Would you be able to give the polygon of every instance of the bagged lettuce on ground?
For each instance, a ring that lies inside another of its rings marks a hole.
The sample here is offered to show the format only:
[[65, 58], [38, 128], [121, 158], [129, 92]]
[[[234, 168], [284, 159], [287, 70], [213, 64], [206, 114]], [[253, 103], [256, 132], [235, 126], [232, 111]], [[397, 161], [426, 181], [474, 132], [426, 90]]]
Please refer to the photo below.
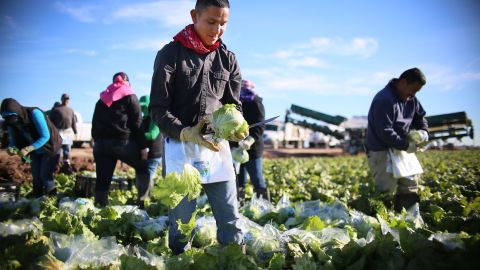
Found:
[[185, 164], [184, 169], [181, 174], [177, 172], [172, 172], [166, 175], [164, 179], [160, 180], [156, 186], [152, 189], [151, 196], [152, 198], [157, 200], [171, 208], [175, 208], [180, 202], [184, 197], [188, 195], [188, 200], [192, 200], [200, 195], [201, 189], [202, 188], [200, 178], [200, 174], [198, 170], [189, 164]]
[[220, 108], [213, 112], [210, 122], [213, 124], [214, 132], [215, 132], [214, 139], [224, 139], [228, 140], [236, 133], [244, 133], [248, 132], [248, 124], [244, 118], [241, 112], [237, 110], [236, 105], [232, 104], [225, 104]]

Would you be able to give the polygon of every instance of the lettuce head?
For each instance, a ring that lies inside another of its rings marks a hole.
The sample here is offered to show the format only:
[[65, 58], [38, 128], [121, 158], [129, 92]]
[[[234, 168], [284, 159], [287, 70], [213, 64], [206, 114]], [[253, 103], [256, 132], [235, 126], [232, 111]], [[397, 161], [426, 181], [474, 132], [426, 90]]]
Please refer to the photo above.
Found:
[[188, 195], [188, 200], [192, 200], [199, 196], [202, 188], [200, 178], [200, 174], [198, 170], [189, 164], [185, 164], [182, 173], [172, 172], [166, 175], [164, 179], [160, 180], [156, 186], [152, 190], [152, 198], [157, 200], [171, 208], [175, 208], [180, 202], [184, 197]]
[[239, 133], [243, 133], [248, 132], [248, 124], [244, 118], [241, 112], [236, 109], [236, 105], [232, 104], [225, 104], [220, 108], [214, 112], [213, 111], [211, 122], [213, 126], [215, 133], [214, 137], [229, 140], [234, 134]]
[[232, 150], [232, 156], [233, 160], [242, 164], [248, 162], [249, 160], [249, 156], [248, 152], [244, 149], [240, 147], [239, 147]]

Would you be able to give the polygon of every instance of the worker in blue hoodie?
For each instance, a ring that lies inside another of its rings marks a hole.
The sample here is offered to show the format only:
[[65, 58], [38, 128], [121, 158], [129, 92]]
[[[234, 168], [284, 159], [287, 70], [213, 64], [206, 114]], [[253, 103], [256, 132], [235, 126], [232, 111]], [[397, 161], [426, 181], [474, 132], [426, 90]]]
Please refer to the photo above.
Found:
[[368, 115], [368, 124], [365, 145], [367, 152], [368, 164], [374, 178], [376, 191], [385, 195], [390, 203], [389, 196], [394, 193], [394, 210], [398, 212], [403, 208], [408, 209], [419, 201], [418, 190], [418, 175], [399, 178], [395, 178], [391, 172], [387, 172], [388, 154], [389, 149], [403, 150], [409, 153], [415, 153], [419, 146], [417, 143], [408, 139], [408, 134], [413, 130], [418, 130], [422, 138], [422, 143], [428, 142], [428, 124], [425, 117], [426, 113], [416, 95], [426, 83], [426, 78], [422, 71], [417, 68], [412, 68], [403, 72], [399, 78], [394, 78], [380, 91], [375, 96], [372, 101]]
[[19, 102], [12, 98], [7, 98], [2, 101], [0, 109], [1, 115], [5, 120], [5, 124], [8, 132], [8, 138], [9, 142], [7, 152], [10, 155], [19, 154], [24, 160], [31, 161], [31, 168], [33, 180], [33, 196], [40, 197], [45, 194], [50, 195], [56, 195], [57, 191], [54, 180], [54, 174], [60, 155], [60, 149], [62, 140], [56, 128], [46, 115], [41, 109], [34, 107], [24, 107]]

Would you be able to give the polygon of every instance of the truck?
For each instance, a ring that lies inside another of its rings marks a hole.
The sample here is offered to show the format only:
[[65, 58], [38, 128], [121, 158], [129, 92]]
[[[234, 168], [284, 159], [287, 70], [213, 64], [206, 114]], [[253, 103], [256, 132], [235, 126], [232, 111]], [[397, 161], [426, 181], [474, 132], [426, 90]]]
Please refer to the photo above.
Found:
[[311, 131], [303, 127], [290, 122], [275, 121], [266, 124], [265, 130], [263, 135], [264, 143], [268, 145], [269, 143], [275, 149], [282, 147], [286, 147], [303, 148], [309, 142], [310, 136]]
[[82, 147], [82, 145], [86, 143], [87, 144], [91, 147], [93, 147], [93, 140], [91, 134], [91, 132], [92, 124], [88, 122], [84, 122], [82, 117], [80, 113], [76, 111], [75, 110], [75, 115], [77, 122], [76, 121], [77, 132], [72, 147]]

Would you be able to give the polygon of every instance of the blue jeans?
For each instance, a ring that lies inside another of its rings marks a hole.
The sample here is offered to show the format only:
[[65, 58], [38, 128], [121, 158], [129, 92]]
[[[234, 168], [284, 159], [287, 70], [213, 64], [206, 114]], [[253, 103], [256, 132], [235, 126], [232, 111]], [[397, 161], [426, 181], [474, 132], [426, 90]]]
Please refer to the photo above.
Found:
[[[161, 162], [162, 158], [151, 158], [146, 161], [147, 163], [148, 177], [149, 181], [148, 182], [144, 182], [136, 181], [136, 185], [138, 192], [138, 201], [142, 201], [146, 200], [149, 196], [150, 191], [153, 187], [154, 183], [153, 178], [158, 167], [158, 166]], [[138, 179], [142, 179], [143, 180], [144, 179], [137, 174], [136, 173], [136, 177], [138, 181]]]
[[65, 162], [69, 160], [70, 153], [71, 147], [72, 146], [68, 144], [64, 144], [63, 146], [62, 144], [63, 158], [63, 162]]
[[[205, 191], [212, 209], [213, 214], [217, 225], [217, 239], [220, 244], [225, 245], [234, 242], [240, 244], [243, 242], [243, 234], [238, 224], [240, 217], [238, 210], [238, 204], [237, 199], [236, 184], [234, 180], [230, 181], [220, 182], [202, 185]], [[170, 209], [169, 214], [169, 246], [174, 254], [179, 254], [188, 249], [191, 236], [182, 235], [178, 230], [177, 221], [180, 218], [182, 223], [188, 223], [196, 207], [196, 200], [189, 201], [186, 196], [174, 209]]]
[[261, 188], [266, 188], [266, 184], [265, 181], [263, 177], [262, 168], [262, 157], [254, 159], [248, 161], [248, 162], [241, 164], [240, 171], [238, 177], [238, 186], [241, 187], [245, 187], [247, 180], [247, 172], [250, 177], [250, 179], [253, 185], [255, 190], [257, 190]]
[[103, 139], [95, 141], [93, 151], [94, 159], [96, 163], [96, 176], [97, 176], [95, 188], [95, 200], [103, 206], [107, 204], [108, 193], [109, 189], [116, 165], [117, 161], [120, 160], [132, 167], [136, 170], [137, 182], [148, 183], [149, 179], [148, 176], [147, 161], [140, 159], [140, 149], [136, 142], [129, 140]]
[[35, 151], [30, 154], [31, 162], [31, 169], [33, 180], [33, 191], [36, 197], [42, 196], [45, 192], [49, 193], [48, 192], [55, 188], [54, 173], [60, 157], [60, 149], [53, 157], [45, 153], [36, 153]]

